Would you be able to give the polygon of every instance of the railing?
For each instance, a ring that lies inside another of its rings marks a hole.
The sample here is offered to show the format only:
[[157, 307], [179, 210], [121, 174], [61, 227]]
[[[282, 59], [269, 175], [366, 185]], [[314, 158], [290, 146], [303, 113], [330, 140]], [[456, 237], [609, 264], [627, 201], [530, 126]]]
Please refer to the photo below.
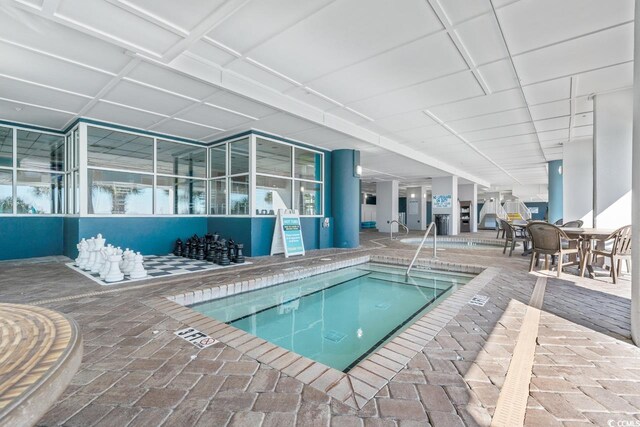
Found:
[[505, 202], [503, 208], [507, 214], [516, 214], [520, 215], [522, 219], [526, 220], [531, 219], [531, 211], [522, 201], [518, 200], [516, 201], [509, 201]]
[[506, 220], [507, 218], [507, 213], [500, 203], [496, 200], [492, 201], [486, 201], [481, 209], [479, 214], [480, 222], [482, 222], [483, 217], [487, 214], [495, 214], [499, 218]]
[[406, 276], [409, 277], [411, 268], [412, 268], [430, 232], [433, 228], [433, 259], [437, 258], [437, 237], [436, 239], [437, 231], [437, 227], [435, 222], [431, 222], [426, 231], [420, 244], [417, 249], [411, 262], [406, 272]]
[[402, 227], [405, 231], [405, 235], [408, 235], [409, 231], [408, 227], [402, 223], [397, 220], [394, 220], [390, 222], [390, 239], [393, 240], [393, 224], [395, 223]]

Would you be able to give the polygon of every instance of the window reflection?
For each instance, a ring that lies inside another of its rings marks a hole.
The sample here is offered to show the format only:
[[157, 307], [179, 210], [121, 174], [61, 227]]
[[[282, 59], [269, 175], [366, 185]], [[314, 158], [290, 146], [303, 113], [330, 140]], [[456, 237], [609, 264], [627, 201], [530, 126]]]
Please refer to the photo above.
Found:
[[19, 168], [61, 171], [65, 171], [65, 138], [62, 136], [46, 134], [31, 131], [17, 130], [17, 164]]
[[229, 143], [230, 171], [231, 175], [244, 173], [248, 173], [249, 169], [249, 139], [243, 139], [245, 140], [236, 141]]
[[249, 215], [249, 177], [245, 175], [246, 176], [238, 176], [229, 178], [230, 184], [230, 189], [229, 202], [230, 206], [229, 213], [232, 215]]
[[318, 183], [300, 181], [296, 181], [295, 192], [295, 205], [301, 215], [322, 215], [322, 185]]
[[320, 153], [318, 153], [295, 147], [295, 177], [298, 178], [318, 181], [322, 180], [322, 157]]
[[97, 170], [88, 170], [89, 205], [88, 210], [90, 214], [151, 214], [153, 197], [153, 177], [149, 175]]
[[156, 190], [156, 214], [177, 214], [181, 215], [198, 214], [205, 214], [206, 198], [205, 189], [206, 181], [181, 178], [159, 176], [156, 181], [157, 185]]
[[211, 178], [220, 177], [226, 175], [226, 144], [219, 145], [221, 146], [214, 147], [210, 149], [210, 162]]
[[100, 128], [88, 127], [88, 165], [100, 167], [138, 171], [153, 172], [153, 139], [137, 135]]
[[13, 128], [0, 127], [0, 167], [13, 167]]
[[220, 179], [212, 180], [211, 183], [210, 210], [210, 214], [215, 215], [226, 215], [226, 179]]
[[28, 171], [17, 171], [16, 196], [16, 206], [18, 214], [59, 214], [63, 213], [64, 189], [64, 175], [55, 173], [34, 172]]
[[0, 213], [7, 214], [13, 213], [13, 205], [12, 182], [12, 171], [8, 170], [0, 170]]
[[273, 215], [277, 213], [278, 209], [291, 209], [291, 180], [280, 178], [267, 177], [258, 175], [256, 178], [256, 197], [255, 201], [256, 207], [256, 214], [261, 215]]
[[291, 177], [291, 171], [292, 147], [288, 145], [283, 144], [273, 141], [257, 138], [256, 141], [256, 172], [261, 173], [280, 176]]
[[161, 140], [157, 140], [157, 162], [156, 169], [157, 173], [195, 177], [206, 177], [206, 149], [203, 147], [198, 147], [190, 145]]

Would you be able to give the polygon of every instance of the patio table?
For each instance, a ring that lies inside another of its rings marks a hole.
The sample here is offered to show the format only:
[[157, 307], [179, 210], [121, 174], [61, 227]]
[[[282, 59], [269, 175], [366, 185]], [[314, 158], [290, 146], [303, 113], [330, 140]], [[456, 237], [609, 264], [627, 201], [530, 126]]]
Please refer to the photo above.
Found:
[[[585, 256], [595, 240], [596, 248], [599, 242], [603, 244], [605, 239], [613, 232], [615, 231], [614, 229], [590, 228], [560, 227], [566, 233], [568, 237], [575, 239], [579, 239], [583, 256], [579, 263], [587, 262]], [[587, 263], [586, 267], [592, 279], [594, 276], [593, 266]]]

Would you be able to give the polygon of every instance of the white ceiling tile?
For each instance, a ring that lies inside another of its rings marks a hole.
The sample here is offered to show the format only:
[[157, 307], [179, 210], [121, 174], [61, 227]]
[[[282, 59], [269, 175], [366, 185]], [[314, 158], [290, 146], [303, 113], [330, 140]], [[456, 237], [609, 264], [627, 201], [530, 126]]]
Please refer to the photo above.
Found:
[[324, 143], [339, 140], [344, 140], [345, 134], [335, 131], [325, 127], [318, 127], [295, 133], [288, 134], [289, 137], [298, 141], [322, 147]]
[[222, 90], [207, 98], [207, 101], [215, 105], [245, 114], [253, 117], [260, 118], [276, 113], [278, 110], [267, 106], [261, 103], [233, 93], [223, 90]]
[[[441, 29], [442, 25], [428, 4], [423, 0], [405, 0], [401, 2], [390, 2], [386, 0], [352, 0], [348, 1], [336, 1], [269, 40], [249, 52], [248, 56], [294, 79], [303, 83], [356, 62]], [[393, 28], [393, 31], [381, 31], [382, 28]]]
[[360, 115], [355, 113], [354, 111], [349, 110], [345, 108], [335, 108], [325, 112], [325, 115], [334, 115], [338, 117], [353, 123], [360, 125], [371, 123], [371, 120]]
[[75, 61], [113, 73], [117, 73], [132, 59], [126, 55], [123, 49], [88, 35], [35, 15], [15, 10], [23, 19], [16, 19], [15, 15], [8, 14], [8, 9], [0, 8], [0, 38]]
[[197, 99], [204, 99], [217, 91], [218, 89], [194, 79], [172, 71], [146, 62], [142, 62], [128, 74], [128, 77], [161, 88]]
[[478, 96], [484, 93], [471, 72], [463, 72], [424, 83], [395, 91], [354, 103], [349, 106], [374, 119], [393, 115], [407, 111], [414, 111], [432, 106]]
[[577, 75], [577, 95], [588, 95], [594, 93], [604, 92], [621, 88], [630, 87], [633, 85], [633, 62], [627, 63], [605, 68]]
[[542, 120], [536, 121], [535, 124], [536, 129], [538, 132], [542, 132], [568, 128], [570, 124], [570, 116], [565, 116], [563, 117], [559, 117]]
[[507, 59], [494, 62], [478, 68], [478, 71], [484, 80], [490, 91], [494, 92], [506, 90], [519, 87], [519, 83], [511, 65], [510, 60]]
[[56, 14], [60, 18], [82, 23], [83, 26], [92, 28], [101, 33], [130, 45], [134, 49], [138, 49], [151, 54], [161, 54], [182, 39], [179, 36], [127, 11], [107, 2], [99, 0], [65, 0], [60, 2]]
[[580, 126], [574, 127], [573, 132], [573, 134], [574, 138], [579, 137], [592, 136], [593, 134], [593, 126], [591, 125], [587, 125], [585, 126]]
[[569, 99], [571, 95], [571, 79], [567, 77], [522, 87], [528, 104], [533, 105], [564, 99]]
[[541, 142], [544, 141], [554, 140], [559, 139], [568, 139], [569, 137], [569, 130], [567, 129], [562, 129], [560, 130], [556, 130], [545, 132], [538, 132], [538, 137]]
[[426, 126], [433, 125], [437, 123], [425, 114], [422, 110], [419, 110], [391, 116], [376, 120], [375, 124], [391, 132]]
[[429, 110], [441, 120], [448, 122], [448, 121], [477, 116], [485, 114], [508, 110], [517, 108], [524, 107], [524, 100], [520, 90], [507, 90], [509, 91], [500, 92], [489, 95], [479, 96], [461, 101], [431, 108]]
[[[0, 117], [4, 120], [12, 122], [28, 124], [36, 124], [43, 127], [61, 130], [74, 116], [68, 114], [15, 103], [0, 100]], [[21, 108], [19, 112], [16, 107]]]
[[452, 134], [440, 125], [433, 125], [431, 126], [423, 127], [400, 131], [394, 133], [398, 138], [403, 140], [412, 141], [422, 142], [432, 138], [436, 138], [444, 136], [448, 136]]
[[216, 131], [210, 128], [196, 125], [192, 123], [188, 123], [177, 120], [169, 120], [154, 126], [150, 129], [156, 132], [195, 140], [199, 140], [215, 133]]
[[593, 101], [586, 96], [581, 96], [583, 97], [577, 97], [576, 100], [576, 113], [581, 113], [593, 111]]
[[153, 16], [177, 26], [182, 29], [187, 31], [192, 29], [225, 2], [222, 0], [181, 0], [179, 7], [176, 7], [176, 3], [171, 0], [138, 0], [132, 1], [128, 0], [119, 2], [124, 3], [135, 4], [135, 8], [146, 14]]
[[467, 69], [466, 63], [449, 37], [446, 33], [439, 33], [401, 46], [356, 64], [326, 75], [321, 78], [308, 83], [309, 86], [325, 94], [342, 102], [347, 103], [436, 78]]
[[236, 59], [227, 65], [227, 69], [235, 71], [266, 86], [282, 92], [295, 86], [294, 84], [284, 78], [279, 76], [243, 59]]
[[218, 128], [224, 130], [231, 129], [241, 125], [251, 126], [252, 120], [246, 117], [238, 115], [222, 110], [211, 107], [207, 105], [201, 105], [199, 106], [179, 114], [176, 117], [197, 123]]
[[514, 3], [497, 11], [498, 16], [512, 53], [515, 54], [555, 43], [612, 26], [627, 21], [634, 19], [634, 0], [622, 0], [616, 1], [615, 6], [609, 2], [598, 0], [522, 0]]
[[471, 118], [447, 122], [454, 130], [460, 133], [502, 126], [510, 125], [527, 122], [530, 122], [529, 114], [526, 108], [520, 108], [502, 112], [483, 115]]
[[451, 23], [456, 24], [460, 22], [474, 17], [491, 11], [491, 4], [489, 0], [448, 0], [440, 3]]
[[205, 60], [221, 66], [224, 66], [237, 58], [237, 57], [226, 51], [203, 40], [200, 40], [189, 47], [188, 52], [197, 56]]
[[535, 132], [535, 128], [531, 122], [523, 123], [475, 131], [462, 134], [464, 138], [471, 142], [495, 139], [496, 138], [503, 138], [530, 134]]
[[574, 118], [574, 126], [581, 126], [592, 125], [593, 123], [593, 112], [588, 112], [586, 113], [576, 114]]
[[332, 109], [337, 107], [337, 104], [303, 87], [293, 87], [285, 91], [285, 94], [300, 101], [304, 102], [316, 108], [320, 109], [324, 111]]
[[0, 54], [2, 58], [12, 58], [12, 60], [0, 60], [0, 73], [34, 82], [51, 86], [87, 95], [95, 95], [105, 84], [111, 80], [111, 76], [75, 65], [58, 59], [46, 56], [0, 42]]
[[486, 14], [466, 22], [456, 27], [454, 31], [458, 36], [476, 65], [483, 64], [507, 57], [508, 55], [499, 29], [492, 14]]
[[167, 115], [171, 115], [193, 104], [192, 101], [127, 81], [121, 81], [112, 89], [103, 98], [111, 101], [130, 106]]
[[251, 127], [255, 129], [283, 136], [296, 133], [308, 129], [314, 128], [318, 126], [317, 124], [303, 119], [298, 118], [286, 113], [281, 113], [266, 117], [256, 122], [252, 123]]
[[562, 100], [541, 104], [535, 105], [531, 105], [529, 109], [534, 120], [542, 120], [550, 118], [568, 115], [570, 114], [570, 100]]
[[145, 129], [155, 124], [164, 118], [163, 117], [103, 102], [98, 102], [86, 115], [86, 117], [98, 120], [132, 127]]
[[77, 112], [92, 99], [34, 85], [2, 77], [0, 77], [0, 96], [6, 98], [57, 109], [72, 112]]
[[519, 76], [523, 84], [529, 84], [541, 81], [575, 74], [618, 63], [626, 62], [633, 59], [633, 23], [582, 37], [517, 56], [513, 58]]

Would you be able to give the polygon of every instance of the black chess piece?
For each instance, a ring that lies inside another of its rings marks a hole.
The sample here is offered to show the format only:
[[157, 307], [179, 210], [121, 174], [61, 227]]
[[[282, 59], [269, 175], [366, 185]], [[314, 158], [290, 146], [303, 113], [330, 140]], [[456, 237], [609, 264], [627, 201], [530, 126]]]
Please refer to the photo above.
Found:
[[191, 249], [189, 254], [189, 258], [192, 259], [196, 259], [198, 250], [198, 242], [199, 242], [198, 238], [192, 238]]
[[235, 263], [239, 264], [240, 263], [244, 263], [245, 261], [245, 257], [242, 251], [243, 251], [243, 244], [241, 243], [239, 243], [235, 245], [236, 247], [236, 258]]
[[228, 243], [228, 247], [229, 257], [230, 262], [231, 262], [235, 263], [236, 255], [236, 250], [235, 243], [234, 241], [230, 239]]
[[213, 235], [211, 233], [207, 233], [205, 236], [205, 241], [211, 243], [213, 239]]
[[217, 231], [215, 233], [214, 231], [213, 237], [213, 241], [214, 243], [219, 241], [220, 240], [220, 236]]
[[202, 262], [205, 258], [205, 254], [204, 250], [205, 244], [205, 239], [203, 238], [198, 240], [196, 259]]
[[229, 249], [224, 239], [223, 239], [222, 243], [221, 254], [219, 265], [223, 266], [227, 266], [230, 265], [229, 254]]
[[215, 252], [214, 242], [207, 242], [205, 247], [206, 253], [206, 258], [205, 258], [207, 262], [214, 262]]
[[188, 257], [190, 256], [191, 244], [191, 240], [192, 239], [188, 238], [185, 245], [182, 256], [184, 257]]
[[223, 247], [224, 247], [226, 242], [224, 240], [218, 240], [217, 244], [216, 257], [216, 263], [220, 265], [221, 264]]
[[179, 237], [176, 241], [173, 253], [176, 256], [182, 256], [183, 248], [183, 243], [181, 239]]

